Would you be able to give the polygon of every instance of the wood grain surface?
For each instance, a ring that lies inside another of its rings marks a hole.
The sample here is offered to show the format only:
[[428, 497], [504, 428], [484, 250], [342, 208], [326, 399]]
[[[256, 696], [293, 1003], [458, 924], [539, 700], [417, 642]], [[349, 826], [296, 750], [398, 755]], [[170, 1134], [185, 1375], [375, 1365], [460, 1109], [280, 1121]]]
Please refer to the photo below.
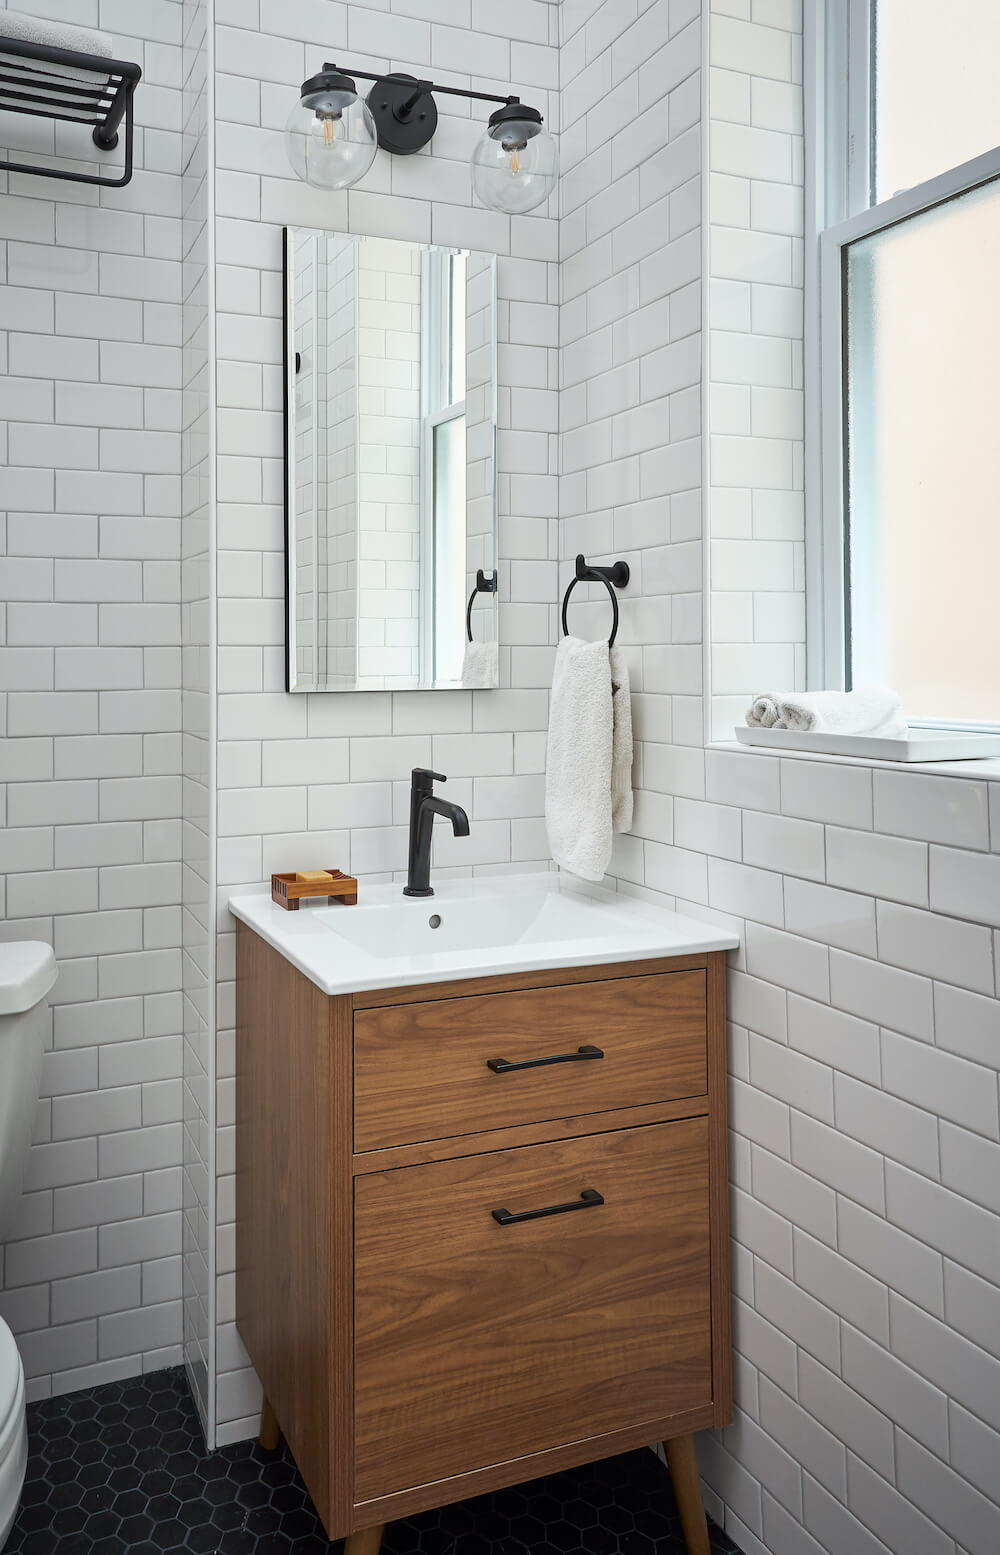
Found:
[[[705, 972], [700, 970], [383, 1007], [355, 1012], [355, 1151], [361, 1151], [703, 1094], [707, 1091]], [[604, 1057], [496, 1074], [489, 1069], [488, 1060], [524, 1061], [577, 1052], [581, 1046], [598, 1047]]]
[[[708, 1124], [700, 1118], [362, 1177], [355, 1180], [355, 1496], [359, 1503], [416, 1485], [711, 1403]], [[510, 1226], [498, 1226], [490, 1211], [501, 1206], [515, 1212], [573, 1200], [589, 1187], [605, 1195], [601, 1206]]]
[[236, 1130], [236, 1325], [260, 1378], [270, 1410], [287, 1441], [326, 1528], [345, 1532], [351, 1504], [352, 1214], [350, 1187], [350, 1001], [328, 997], [244, 924], [237, 923]]

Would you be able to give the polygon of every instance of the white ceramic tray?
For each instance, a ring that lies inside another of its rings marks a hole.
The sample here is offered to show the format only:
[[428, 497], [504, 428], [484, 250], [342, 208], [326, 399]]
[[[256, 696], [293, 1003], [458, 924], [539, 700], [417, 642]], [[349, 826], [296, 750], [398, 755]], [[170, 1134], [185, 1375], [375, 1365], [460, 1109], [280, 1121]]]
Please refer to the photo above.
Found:
[[930, 728], [911, 728], [908, 738], [885, 738], [867, 735], [840, 735], [823, 732], [809, 732], [737, 726], [735, 730], [736, 739], [741, 744], [789, 751], [800, 750], [840, 756], [909, 763], [1000, 757], [1000, 735], [948, 731]]

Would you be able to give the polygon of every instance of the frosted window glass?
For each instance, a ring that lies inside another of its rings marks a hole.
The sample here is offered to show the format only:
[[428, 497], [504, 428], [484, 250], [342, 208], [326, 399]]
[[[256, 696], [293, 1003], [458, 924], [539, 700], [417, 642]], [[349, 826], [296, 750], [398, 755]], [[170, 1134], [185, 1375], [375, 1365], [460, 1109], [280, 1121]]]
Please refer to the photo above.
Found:
[[853, 684], [888, 683], [899, 689], [909, 716], [1000, 723], [1000, 293], [997, 286], [997, 256], [1000, 252], [1000, 182], [994, 182], [852, 245], [846, 251], [847, 321], [847, 463], [849, 562], [849, 656]]
[[875, 0], [874, 29], [875, 201], [882, 201], [1000, 144], [1000, 93], [996, 84], [1000, 58], [1000, 0]]

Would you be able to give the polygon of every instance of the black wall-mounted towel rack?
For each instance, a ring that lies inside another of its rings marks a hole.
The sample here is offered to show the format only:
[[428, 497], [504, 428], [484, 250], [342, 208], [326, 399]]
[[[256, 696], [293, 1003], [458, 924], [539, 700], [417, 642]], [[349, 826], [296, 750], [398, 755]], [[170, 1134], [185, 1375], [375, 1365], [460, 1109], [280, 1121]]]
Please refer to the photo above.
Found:
[[[0, 159], [0, 169], [106, 187], [123, 187], [131, 180], [133, 169], [133, 96], [142, 71], [138, 64], [0, 35], [0, 111], [91, 126], [92, 141], [102, 151], [112, 150], [118, 143], [120, 126], [124, 126], [124, 165], [122, 176], [116, 178], [27, 163]], [[45, 70], [46, 65], [93, 74], [101, 78], [92, 81]]]
[[495, 569], [488, 577], [481, 568], [477, 570], [476, 584], [469, 598], [466, 615], [467, 635], [468, 642], [472, 642], [472, 610], [477, 595], [481, 593], [493, 594], [497, 593], [497, 573]]
[[582, 553], [577, 555], [575, 563], [575, 574], [566, 589], [562, 603], [562, 626], [564, 635], [569, 636], [567, 609], [571, 593], [578, 582], [590, 581], [603, 583], [607, 588], [613, 611], [613, 622], [609, 642], [609, 648], [615, 643], [619, 624], [619, 611], [616, 589], [627, 587], [630, 577], [630, 566], [625, 560], [619, 560], [609, 566], [589, 565]]

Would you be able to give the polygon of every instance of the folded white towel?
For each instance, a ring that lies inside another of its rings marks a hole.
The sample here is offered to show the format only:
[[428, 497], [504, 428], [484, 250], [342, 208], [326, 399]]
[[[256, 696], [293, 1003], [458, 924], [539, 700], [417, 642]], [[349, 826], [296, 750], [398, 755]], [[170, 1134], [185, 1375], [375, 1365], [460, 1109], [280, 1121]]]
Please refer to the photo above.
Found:
[[[0, 12], [0, 41], [5, 37], [46, 47], [56, 47], [108, 58], [112, 55], [113, 41], [111, 35], [103, 31], [27, 15], [16, 11], [4, 10]], [[77, 82], [87, 86], [107, 84], [108, 74], [75, 68], [58, 62], [37, 60], [5, 53], [0, 42], [0, 67], [9, 72], [27, 73], [41, 87], [50, 87], [56, 94], [62, 84]], [[76, 112], [73, 117], [92, 118], [91, 114]]]
[[482, 642], [475, 641], [467, 643], [464, 658], [461, 679], [462, 686], [466, 688], [492, 689], [498, 686], [498, 643], [494, 640]]
[[746, 725], [755, 727], [849, 734], [869, 734], [887, 738], [905, 738], [908, 732], [899, 697], [892, 689], [881, 687], [867, 687], [848, 692], [775, 692], [758, 694], [746, 714]]
[[[0, 35], [43, 46], [51, 46], [110, 58], [112, 51], [112, 38], [107, 32], [74, 24], [34, 17], [14, 10], [2, 10], [0, 14]], [[34, 62], [39, 69], [55, 70], [56, 66]]]
[[611, 667], [607, 641], [586, 642], [568, 635], [558, 645], [553, 676], [546, 762], [545, 818], [552, 857], [564, 869], [589, 881], [600, 881], [606, 872], [612, 853], [612, 767], [613, 719]]
[[623, 653], [613, 646], [610, 651], [610, 667], [613, 693], [612, 700], [613, 731], [611, 789], [612, 801], [612, 826], [615, 833], [629, 832], [632, 824], [633, 808], [632, 769], [634, 752], [632, 728], [630, 688], [628, 668]]

